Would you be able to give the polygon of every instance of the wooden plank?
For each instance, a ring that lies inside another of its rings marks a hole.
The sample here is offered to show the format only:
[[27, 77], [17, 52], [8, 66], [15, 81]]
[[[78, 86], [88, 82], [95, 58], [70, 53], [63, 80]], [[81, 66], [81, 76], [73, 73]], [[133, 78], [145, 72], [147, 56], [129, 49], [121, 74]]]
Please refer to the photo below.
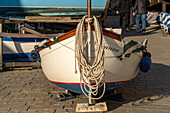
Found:
[[52, 17], [38, 16], [26, 16], [25, 19], [32, 20], [71, 20], [71, 17]]
[[40, 67], [41, 66], [40, 62], [11, 62], [9, 63], [4, 63], [4, 68], [11, 67]]
[[39, 34], [26, 34], [12, 33], [0, 33], [0, 37], [11, 37], [24, 38], [50, 38], [55, 37], [58, 35], [53, 35]]
[[80, 19], [76, 19], [72, 20], [26, 20], [26, 22], [30, 22], [35, 23], [35, 22], [44, 23], [69, 23], [80, 22]]
[[[3, 58], [2, 53], [3, 55], [3, 49], [2, 36], [0, 36], [0, 71], [4, 70], [3, 69]], [[2, 33], [2, 23], [0, 23], [0, 33]]]
[[40, 17], [42, 18], [38, 17], [33, 18], [35, 17], [26, 17], [28, 18], [32, 18], [30, 19], [23, 19], [17, 18], [3, 19], [1, 17], [0, 22], [3, 23], [19, 23], [26, 22], [39, 23], [37, 22], [42, 23], [69, 23], [80, 22], [81, 19], [72, 19], [69, 17], [47, 17], [49, 18], [45, 17]]
[[23, 30], [30, 33], [40, 35], [42, 34], [38, 32], [29, 28], [23, 26], [25, 25], [22, 25], [21, 27], [22, 31]]

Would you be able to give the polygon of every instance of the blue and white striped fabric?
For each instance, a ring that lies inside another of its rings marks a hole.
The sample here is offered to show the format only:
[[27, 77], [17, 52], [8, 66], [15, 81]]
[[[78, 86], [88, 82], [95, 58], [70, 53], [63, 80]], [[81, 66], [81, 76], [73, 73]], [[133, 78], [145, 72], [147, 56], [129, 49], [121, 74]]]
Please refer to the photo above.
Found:
[[166, 33], [170, 33], [170, 13], [167, 13], [161, 12], [159, 16], [160, 16], [160, 25], [162, 29], [164, 29], [165, 34]]
[[157, 12], [149, 12], [148, 10], [147, 15], [147, 16], [146, 20], [148, 24], [157, 23], [159, 22], [159, 13]]

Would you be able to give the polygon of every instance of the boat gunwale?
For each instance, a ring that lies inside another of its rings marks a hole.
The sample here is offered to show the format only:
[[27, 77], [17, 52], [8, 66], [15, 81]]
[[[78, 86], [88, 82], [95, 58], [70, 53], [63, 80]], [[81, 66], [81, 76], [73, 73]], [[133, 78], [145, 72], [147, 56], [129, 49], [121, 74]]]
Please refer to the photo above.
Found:
[[[76, 33], [76, 29], [74, 29], [57, 37], [57, 42], [55, 41], [48, 40], [48, 41], [43, 44], [45, 44], [49, 45], [47, 46], [49, 47], [57, 43], [69, 38], [75, 35]], [[103, 36], [104, 35], [117, 40], [120, 41], [122, 40], [121, 35], [118, 34], [111, 31], [107, 30], [103, 28], [102, 27], [103, 32]], [[41, 50], [45, 49], [45, 47], [41, 47], [37, 46], [35, 48], [37, 52], [41, 51]], [[93, 32], [94, 31], [94, 27], [92, 27]], [[87, 28], [86, 29], [87, 31]]]

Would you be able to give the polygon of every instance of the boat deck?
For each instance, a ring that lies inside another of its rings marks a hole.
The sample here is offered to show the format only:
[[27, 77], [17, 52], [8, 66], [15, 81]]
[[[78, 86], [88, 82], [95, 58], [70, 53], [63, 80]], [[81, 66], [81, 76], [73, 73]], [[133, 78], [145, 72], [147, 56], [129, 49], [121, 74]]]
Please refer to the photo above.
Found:
[[[170, 69], [170, 58], [169, 60], [170, 52], [170, 40], [169, 35], [164, 35], [161, 29], [159, 29], [159, 26], [151, 26], [147, 28], [147, 32], [144, 36], [142, 33], [135, 33], [135, 27], [128, 33], [124, 32], [123, 34], [127, 36], [131, 39], [139, 41], [143, 41], [144, 39], [148, 39], [148, 50], [152, 55], [152, 64], [151, 69], [148, 73], [144, 73], [140, 72], [138, 77], [131, 83], [124, 86], [117, 91], [122, 92], [123, 96], [126, 100], [123, 102], [119, 102], [110, 100], [106, 100], [108, 107], [108, 113], [170, 113], [170, 75], [169, 77]], [[83, 102], [83, 101], [87, 102], [89, 100], [85, 96], [79, 95], [77, 98], [61, 102], [58, 102], [54, 100], [57, 96], [57, 93], [63, 92], [65, 90], [49, 82], [44, 75], [41, 69], [35, 69], [33, 70], [19, 70], [7, 71], [0, 74], [0, 112], [4, 113], [8, 112], [11, 113], [20, 113], [18, 112], [25, 113], [74, 113], [76, 106], [77, 102]]]

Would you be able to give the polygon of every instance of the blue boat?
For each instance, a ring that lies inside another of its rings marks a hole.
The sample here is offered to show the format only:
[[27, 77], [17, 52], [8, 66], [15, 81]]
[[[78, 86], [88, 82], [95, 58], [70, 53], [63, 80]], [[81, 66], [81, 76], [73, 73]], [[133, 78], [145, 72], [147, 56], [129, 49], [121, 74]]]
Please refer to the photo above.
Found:
[[[87, 12], [87, 0], [1, 0], [0, 5], [0, 17], [13, 18], [18, 18], [16, 17], [23, 18], [26, 16], [59, 16], [80, 17], [86, 14]], [[92, 3], [92, 15], [102, 15], [100, 14], [104, 11], [107, 1], [108, 0], [93, 0]]]

